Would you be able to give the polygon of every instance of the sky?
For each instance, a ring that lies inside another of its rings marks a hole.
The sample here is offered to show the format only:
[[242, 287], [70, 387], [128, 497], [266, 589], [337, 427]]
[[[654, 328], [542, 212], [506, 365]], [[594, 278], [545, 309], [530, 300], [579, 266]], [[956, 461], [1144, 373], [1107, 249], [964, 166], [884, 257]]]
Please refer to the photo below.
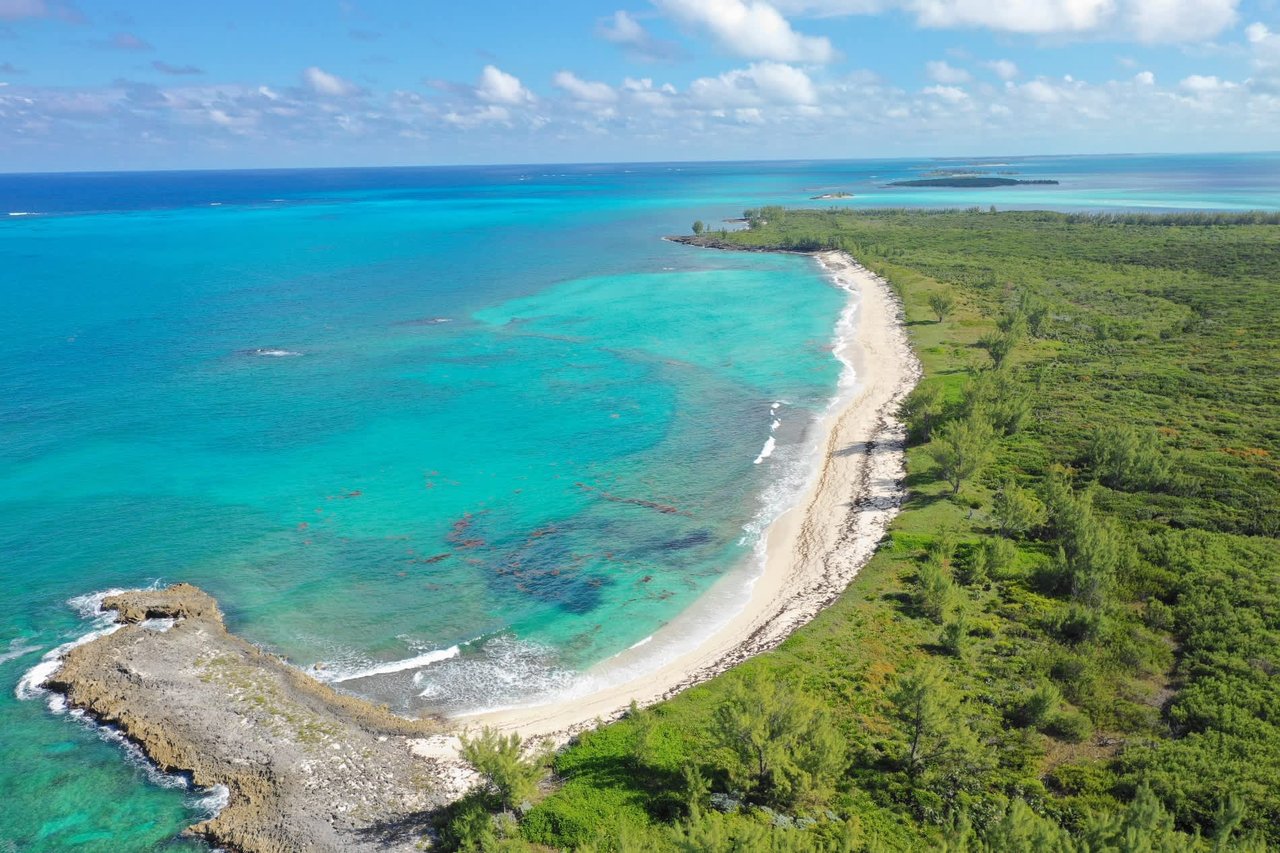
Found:
[[0, 172], [143, 169], [829, 158], [1280, 150], [1280, 0], [634, 0], [529, 2], [393, 0], [0, 0]]

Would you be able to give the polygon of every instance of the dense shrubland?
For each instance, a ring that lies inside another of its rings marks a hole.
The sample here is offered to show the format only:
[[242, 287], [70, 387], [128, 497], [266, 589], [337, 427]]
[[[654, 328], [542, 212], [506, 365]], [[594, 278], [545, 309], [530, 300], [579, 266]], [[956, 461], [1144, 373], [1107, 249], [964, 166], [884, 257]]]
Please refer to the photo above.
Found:
[[793, 212], [748, 210], [751, 229], [716, 238], [756, 246], [847, 249], [897, 288], [926, 374], [902, 410], [909, 429], [909, 502], [882, 548], [840, 601], [780, 648], [672, 701], [591, 733], [554, 757], [552, 782], [516, 817], [491, 820], [483, 810], [508, 812], [492, 786], [457, 811], [450, 843], [469, 849], [833, 851], [938, 849], [952, 851], [1217, 851], [1280, 848], [1280, 314], [1280, 216], [1269, 214], [1080, 215], [964, 212]]

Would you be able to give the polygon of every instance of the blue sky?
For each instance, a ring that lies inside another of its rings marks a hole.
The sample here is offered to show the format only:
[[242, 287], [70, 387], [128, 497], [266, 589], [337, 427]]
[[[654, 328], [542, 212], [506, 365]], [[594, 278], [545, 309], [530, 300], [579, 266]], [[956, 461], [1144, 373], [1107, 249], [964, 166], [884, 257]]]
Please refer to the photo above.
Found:
[[1259, 150], [1280, 149], [1280, 0], [649, 0], [547, 3], [350, 0], [225, 0], [209, 3], [150, 0], [0, 0], [0, 171], [637, 160], [872, 157], [879, 156]]

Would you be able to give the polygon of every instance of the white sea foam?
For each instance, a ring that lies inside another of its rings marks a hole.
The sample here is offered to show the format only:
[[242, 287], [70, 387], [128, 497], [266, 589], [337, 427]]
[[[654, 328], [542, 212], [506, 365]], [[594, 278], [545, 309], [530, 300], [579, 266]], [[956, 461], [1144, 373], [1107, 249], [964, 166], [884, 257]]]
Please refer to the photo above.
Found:
[[12, 211], [7, 214], [12, 217], [22, 217], [35, 215], [30, 212], [22, 211]]
[[231, 795], [226, 785], [218, 784], [202, 792], [195, 798], [188, 801], [187, 806], [201, 814], [204, 820], [210, 820], [217, 816], [228, 803]]
[[776, 447], [776, 438], [771, 434], [767, 439], [761, 451], [755, 459], [753, 464], [759, 465], [767, 459], [772, 456]]
[[[31, 668], [20, 678], [15, 687], [15, 696], [22, 701], [53, 695], [43, 686], [59, 670], [65, 657], [72, 649], [114, 632], [120, 627], [114, 620], [113, 614], [103, 612], [101, 604], [106, 597], [124, 591], [117, 588], [75, 597], [67, 602], [82, 618], [93, 621], [94, 629], [45, 653], [37, 664]], [[49, 700], [50, 709], [56, 713], [65, 710], [65, 702], [58, 696]]]
[[629, 648], [629, 650], [639, 648], [648, 644], [653, 641], [653, 635], [649, 635], [633, 644]]
[[[91, 622], [94, 629], [47, 652], [38, 663], [24, 674], [15, 688], [15, 694], [20, 701], [45, 697], [49, 708], [54, 714], [63, 714], [94, 732], [100, 739], [120, 747], [127, 763], [142, 770], [150, 781], [160, 787], [174, 789], [192, 789], [190, 781], [185, 775], [166, 773], [147, 757], [140, 747], [131, 741], [116, 727], [98, 723], [81, 709], [69, 709], [65, 697], [43, 687], [60, 668], [67, 653], [75, 648], [112, 633], [122, 626], [115, 622], [115, 614], [104, 610], [102, 604], [107, 597], [125, 591], [120, 589], [110, 589], [70, 598], [67, 603], [83, 619]], [[228, 803], [229, 791], [225, 786], [219, 785], [209, 789], [196, 789], [187, 803], [188, 807], [200, 813], [203, 819], [211, 819]], [[151, 630], [168, 630], [174, 623], [174, 619], [148, 619], [141, 624]], [[155, 579], [150, 588], [158, 588], [162, 581]], [[23, 649], [22, 654], [36, 649]]]
[[414, 680], [421, 689], [419, 696], [436, 704], [447, 704], [450, 712], [477, 713], [528, 704], [537, 704], [565, 694], [579, 677], [578, 673], [560, 666], [554, 651], [540, 644], [506, 635], [474, 643], [472, 653], [441, 662], [416, 674]]
[[275, 348], [259, 348], [243, 351], [243, 354], [255, 357], [269, 357], [274, 358], [303, 356], [301, 352]]
[[13, 660], [40, 649], [40, 646], [34, 645], [28, 645], [26, 638], [15, 638], [9, 642], [8, 650], [0, 654], [0, 664]]
[[357, 669], [337, 669], [333, 670], [313, 668], [310, 672], [317, 679], [331, 683], [340, 683], [374, 676], [424, 668], [433, 664], [460, 656], [461, 650], [457, 644], [448, 648], [430, 651], [410, 658], [371, 665]]

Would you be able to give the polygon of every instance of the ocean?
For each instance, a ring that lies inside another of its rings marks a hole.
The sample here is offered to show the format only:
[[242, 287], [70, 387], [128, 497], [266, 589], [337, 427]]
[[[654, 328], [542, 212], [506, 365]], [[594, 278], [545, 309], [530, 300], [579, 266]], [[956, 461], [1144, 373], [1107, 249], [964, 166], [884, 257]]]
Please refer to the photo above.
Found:
[[[24, 677], [52, 649], [92, 629], [93, 592], [184, 580], [218, 596], [232, 629], [343, 688], [407, 712], [472, 712], [584, 688], [584, 671], [645, 639], [729, 573], [749, 579], [762, 529], [802, 490], [814, 457], [815, 421], [852, 377], [833, 354], [837, 321], [849, 301], [807, 257], [701, 251], [661, 240], [700, 219], [714, 229], [753, 206], [961, 206], [1087, 210], [1280, 209], [1280, 154], [761, 163], [658, 164], [39, 175], [0, 175], [0, 565], [6, 589], [0, 617], [0, 849], [124, 851], [200, 847], [173, 836], [211, 807], [208, 795], [158, 773], [111, 734], [57, 708]], [[1061, 183], [990, 189], [885, 188], [888, 181], [969, 168]]]

